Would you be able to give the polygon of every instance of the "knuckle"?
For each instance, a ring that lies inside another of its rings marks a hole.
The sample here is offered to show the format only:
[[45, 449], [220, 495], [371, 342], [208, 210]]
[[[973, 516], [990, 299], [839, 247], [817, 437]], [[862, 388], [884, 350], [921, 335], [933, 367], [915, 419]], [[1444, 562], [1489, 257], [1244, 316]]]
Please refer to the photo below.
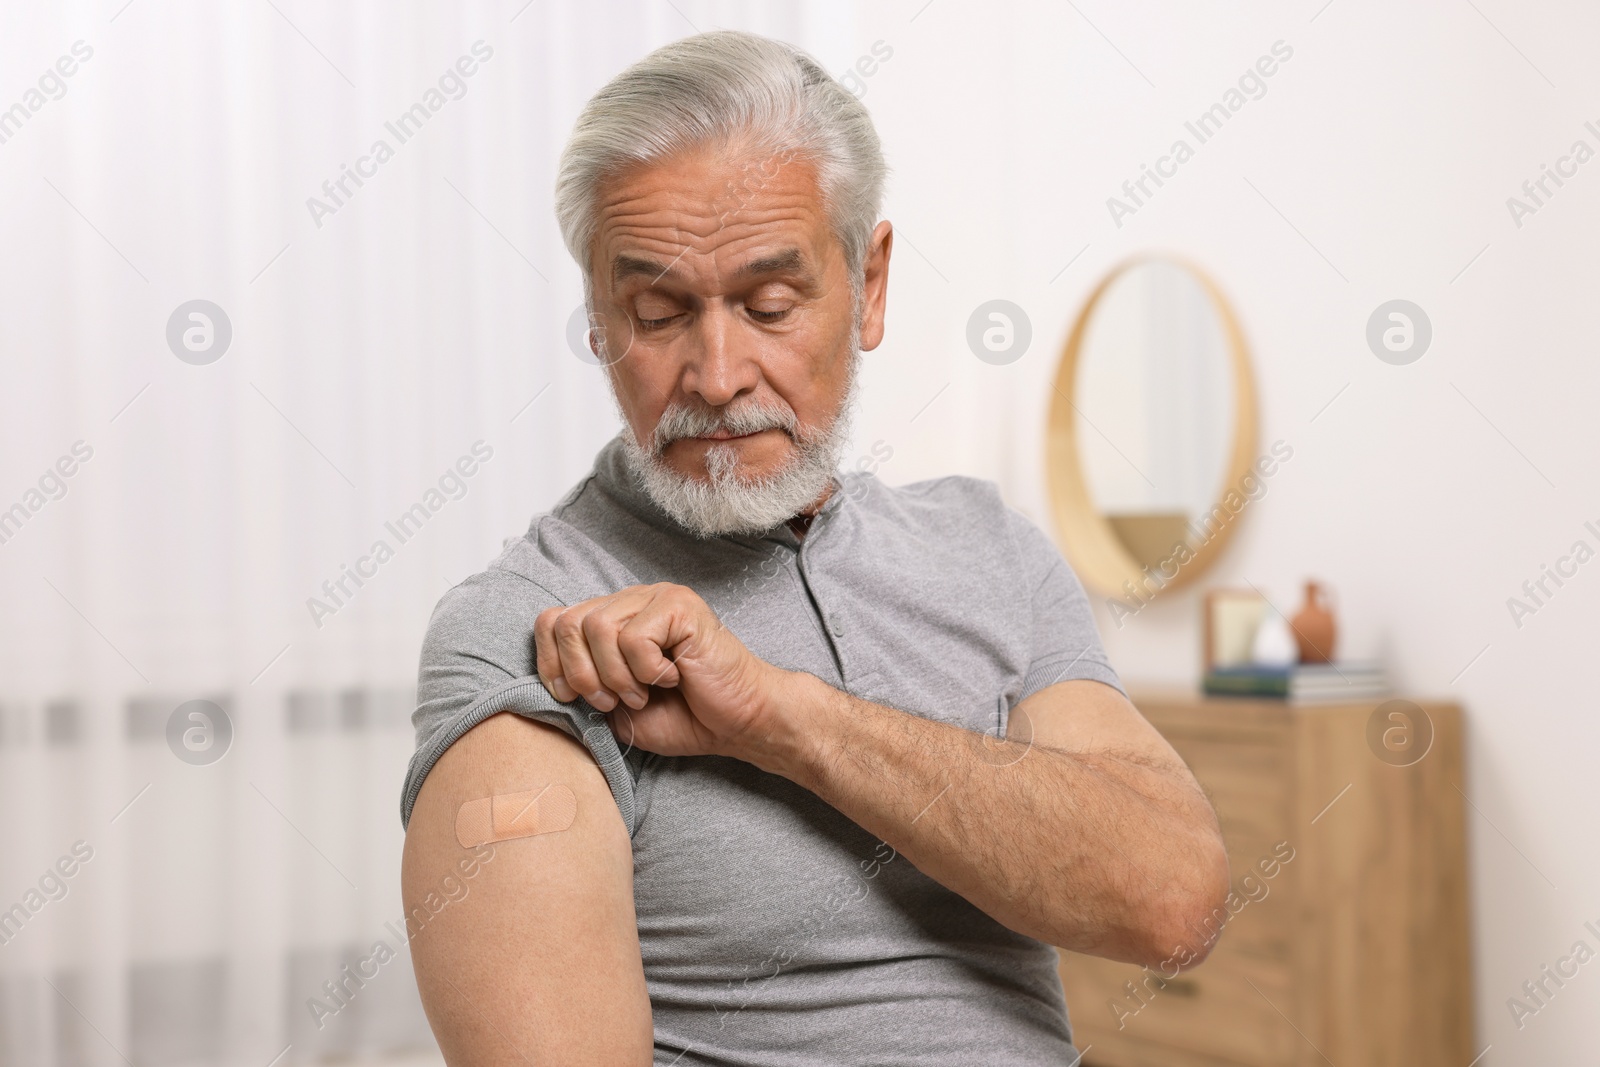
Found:
[[616, 625], [613, 619], [603, 611], [594, 611], [585, 616], [580, 624], [582, 633], [587, 637], [592, 638], [603, 637], [615, 631]]
[[619, 634], [617, 640], [618, 647], [628, 656], [636, 656], [647, 653], [654, 648], [653, 642], [642, 634], [625, 628]]

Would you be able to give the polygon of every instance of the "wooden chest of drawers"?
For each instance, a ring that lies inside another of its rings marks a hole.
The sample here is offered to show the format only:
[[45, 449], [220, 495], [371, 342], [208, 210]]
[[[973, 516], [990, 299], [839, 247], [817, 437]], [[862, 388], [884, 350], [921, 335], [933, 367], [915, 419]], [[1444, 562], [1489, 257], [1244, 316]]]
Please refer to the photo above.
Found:
[[1212, 954], [1202, 966], [1168, 980], [1134, 966], [1063, 952], [1061, 973], [1076, 1040], [1088, 1067], [1466, 1067], [1474, 1058], [1464, 834], [1460, 709], [1449, 704], [1417, 703], [1424, 715], [1373, 717], [1381, 702], [1324, 707], [1295, 707], [1279, 701], [1202, 699], [1188, 694], [1133, 693], [1137, 706], [1187, 762], [1214, 802], [1226, 842], [1236, 894]]

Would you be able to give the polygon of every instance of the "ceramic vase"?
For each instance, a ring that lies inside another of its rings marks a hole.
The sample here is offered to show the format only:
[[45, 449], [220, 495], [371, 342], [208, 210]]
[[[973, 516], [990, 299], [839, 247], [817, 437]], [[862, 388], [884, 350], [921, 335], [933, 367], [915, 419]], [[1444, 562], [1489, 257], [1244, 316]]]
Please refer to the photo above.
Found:
[[1294, 665], [1296, 654], [1296, 646], [1286, 619], [1275, 611], [1269, 609], [1259, 623], [1252, 645], [1251, 660], [1256, 666], [1284, 668]]
[[1305, 603], [1291, 621], [1298, 650], [1299, 662], [1311, 664], [1329, 663], [1333, 658], [1337, 634], [1336, 622], [1328, 602], [1327, 592], [1321, 584], [1315, 581], [1308, 581], [1305, 586]]

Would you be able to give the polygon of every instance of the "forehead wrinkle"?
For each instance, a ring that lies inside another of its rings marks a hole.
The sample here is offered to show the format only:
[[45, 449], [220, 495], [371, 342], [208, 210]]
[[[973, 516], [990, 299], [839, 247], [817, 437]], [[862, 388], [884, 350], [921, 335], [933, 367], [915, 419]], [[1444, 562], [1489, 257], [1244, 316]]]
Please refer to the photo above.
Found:
[[756, 245], [748, 259], [764, 258], [787, 248], [801, 248], [818, 278], [832, 259], [826, 233], [827, 214], [812, 167], [803, 160], [788, 163], [772, 173], [753, 174], [749, 167], [703, 158], [680, 171], [643, 168], [614, 176], [598, 196], [597, 269], [616, 283], [628, 274], [638, 278], [640, 270], [619, 270], [618, 257], [633, 256], [671, 269], [668, 276], [657, 270], [648, 277], [652, 286], [666, 277], [670, 283], [725, 283], [729, 275], [722, 266]]
[[730, 159], [701, 154], [686, 160], [667, 160], [655, 165], [637, 165], [610, 176], [597, 191], [595, 206], [600, 213], [630, 201], [660, 199], [671, 201], [673, 210], [695, 209], [695, 205], [708, 206], [714, 212], [717, 204], [740, 198], [740, 188], [744, 189], [747, 200], [762, 196], [793, 196], [808, 202], [820, 198], [816, 169], [805, 159], [793, 159], [783, 163], [770, 175], [758, 172], [752, 177], [753, 160], [738, 165]]
[[[609, 183], [600, 198], [599, 252], [613, 259], [609, 271], [603, 261], [599, 269], [618, 280], [618, 256], [636, 256], [670, 268], [676, 282], [686, 274], [702, 274], [709, 263], [710, 277], [724, 278], [721, 264], [739, 255], [754, 242], [769, 242], [773, 253], [788, 247], [801, 247], [819, 271], [828, 258], [828, 247], [816, 247], [828, 218], [809, 167], [772, 175], [756, 187], [740, 187], [726, 178], [730, 173], [741, 179], [747, 170], [714, 166], [664, 180], [645, 169]], [[624, 270], [621, 275], [641, 273]]]
[[[802, 217], [794, 220], [801, 223], [802, 232], [744, 221], [718, 229], [703, 237], [685, 234], [682, 229], [673, 228], [676, 241], [661, 233], [621, 228], [612, 236], [631, 238], [613, 257], [611, 275], [614, 284], [626, 277], [644, 274], [627, 261], [656, 262], [659, 270], [649, 272], [653, 283], [664, 276], [669, 280], [683, 282], [706, 267], [711, 277], [721, 280], [739, 280], [749, 264], [791, 251], [799, 252], [799, 269], [812, 268], [811, 273], [821, 265], [814, 263], [808, 221]], [[725, 269], [723, 264], [745, 258], [751, 262], [738, 264], [734, 269]]]
[[643, 237], [648, 234], [669, 231], [676, 237], [688, 236], [690, 244], [707, 242], [721, 232], [737, 230], [742, 227], [759, 227], [764, 229], [789, 220], [809, 229], [819, 214], [809, 197], [797, 196], [760, 205], [744, 204], [731, 211], [696, 212], [665, 205], [653, 205], [630, 208], [620, 205], [603, 215], [600, 229], [604, 237], [622, 234]]
[[703, 241], [720, 231], [743, 225], [766, 225], [790, 217], [806, 225], [823, 214], [815, 197], [799, 194], [753, 196], [743, 203], [693, 202], [690, 198], [654, 190], [642, 196], [624, 198], [602, 205], [600, 226], [601, 232], [663, 230], [690, 234]]

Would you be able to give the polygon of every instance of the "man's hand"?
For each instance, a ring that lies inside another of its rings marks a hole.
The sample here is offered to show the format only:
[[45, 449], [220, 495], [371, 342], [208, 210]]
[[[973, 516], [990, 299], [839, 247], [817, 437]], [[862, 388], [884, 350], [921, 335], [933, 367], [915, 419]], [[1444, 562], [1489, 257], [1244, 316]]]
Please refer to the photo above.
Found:
[[753, 753], [767, 747], [775, 719], [771, 698], [787, 673], [756, 657], [727, 629], [698, 595], [684, 586], [664, 584], [628, 587], [617, 593], [542, 612], [535, 622], [536, 663], [541, 680], [558, 701], [568, 702], [581, 696], [597, 709], [611, 714], [612, 731], [623, 741], [663, 755], [730, 755], [754, 761]]

